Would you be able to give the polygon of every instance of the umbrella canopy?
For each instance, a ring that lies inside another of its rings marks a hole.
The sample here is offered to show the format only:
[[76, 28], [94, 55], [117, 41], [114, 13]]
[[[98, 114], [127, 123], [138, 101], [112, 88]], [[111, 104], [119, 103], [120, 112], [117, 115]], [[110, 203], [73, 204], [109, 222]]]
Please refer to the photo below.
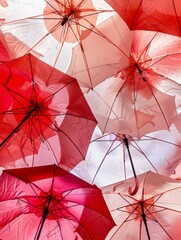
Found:
[[160, 239], [166, 240], [173, 239], [179, 239], [181, 232], [180, 226], [181, 208], [181, 181], [171, 179], [162, 175], [151, 172], [147, 172], [138, 176], [140, 183], [140, 187], [135, 197], [131, 196], [127, 193], [127, 189], [133, 180], [131, 179], [108, 186], [102, 189], [107, 204], [117, 225], [108, 235], [106, 239], [139, 239], [143, 240]]
[[175, 109], [175, 96], [176, 98], [176, 102], [180, 101], [180, 83], [181, 43], [180, 38], [162, 33], [143, 31], [135, 31], [130, 52], [129, 64], [125, 67], [118, 70], [117, 74], [96, 86], [93, 91], [88, 93], [86, 97], [99, 123], [99, 125], [103, 132], [109, 132], [124, 133], [133, 136], [140, 137], [150, 132], [163, 129], [168, 129], [176, 112]]
[[[80, 89], [76, 80], [41, 61], [29, 53], [23, 57], [4, 63], [0, 65], [1, 78], [0, 83], [0, 91], [3, 98], [0, 108], [0, 123], [1, 127], [0, 146], [1, 166], [5, 166], [14, 162], [16, 159], [25, 157], [29, 155], [33, 155], [38, 152], [40, 144], [44, 142], [44, 146], [54, 151], [49, 143], [48, 139], [53, 136], [58, 135], [61, 151], [60, 159], [57, 159], [57, 164], [61, 164], [68, 169], [72, 168], [80, 161], [84, 159], [92, 133], [97, 123]], [[24, 164], [29, 165], [26, 161]]]
[[178, 36], [181, 36], [181, 2], [178, 0], [168, 0], [166, 1], [162, 0], [158, 1], [154, 0], [127, 0], [123, 1], [115, 0], [106, 0], [124, 20], [131, 29], [136, 30], [136, 29], [145, 30], [158, 31]]
[[[78, 81], [80, 86], [86, 88], [90, 88], [90, 84], [89, 80], [90, 76], [92, 80], [92, 86], [93, 88], [108, 77], [114, 73], [119, 69], [125, 67], [129, 64], [129, 56], [131, 44], [133, 33], [131, 33], [124, 21], [116, 14], [110, 18], [96, 26], [96, 28], [99, 33], [98, 35], [93, 32], [86, 38], [82, 39], [82, 45], [85, 50], [84, 54], [81, 54], [81, 50], [78, 44], [73, 49], [72, 56], [69, 67], [67, 73], [75, 77]], [[84, 31], [84, 34], [87, 35], [89, 31]], [[102, 38], [100, 34], [104, 35]], [[95, 46], [93, 43], [96, 43], [96, 48]], [[88, 67], [89, 71], [86, 71]]]
[[[99, 82], [115, 72], [115, 65], [119, 60], [119, 66], [124, 67], [129, 58], [128, 54], [132, 37], [129, 29], [122, 19], [117, 14], [117, 19], [109, 17], [116, 13], [104, 0], [94, 1], [84, 1], [76, 0], [72, 1], [40, 0], [38, 4], [31, 0], [27, 0], [19, 3], [13, 0], [8, 6], [8, 10], [0, 12], [6, 20], [2, 26], [2, 30], [8, 45], [9, 51], [12, 58], [21, 56], [28, 52], [36, 52], [46, 62], [62, 71], [66, 72], [71, 61], [70, 69], [68, 70], [68, 74], [76, 78], [82, 86], [91, 89]], [[119, 55], [119, 59], [114, 59], [115, 51]], [[71, 58], [72, 54], [72, 47], [75, 47], [73, 59]], [[105, 59], [105, 49], [106, 47], [108, 56]], [[103, 72], [99, 76], [95, 77], [99, 72]], [[91, 46], [94, 50], [88, 51]], [[23, 44], [29, 46], [28, 50]], [[117, 27], [118, 23], [120, 27], [119, 31]], [[96, 41], [96, 46], [92, 43]]]
[[75, 174], [83, 179], [100, 187], [108, 185], [140, 174], [150, 170], [157, 173], [167, 176], [171, 176], [175, 169], [180, 164], [181, 144], [181, 136], [173, 125], [170, 132], [165, 130], [154, 132], [146, 135], [139, 139], [137, 138], [122, 134], [102, 134], [98, 128], [95, 129], [85, 160], [78, 164], [73, 170]]
[[138, 79], [130, 77], [128, 78], [114, 77], [107, 79], [94, 88], [94, 90], [86, 95], [85, 96], [95, 116], [98, 121], [98, 125], [103, 133], [111, 133], [111, 132], [130, 135], [135, 137], [140, 138], [146, 134], [155, 131], [164, 129], [168, 130], [172, 122], [173, 117], [177, 114], [176, 112], [175, 97], [164, 93], [158, 90], [153, 86], [151, 81], [143, 81], [138, 74]]
[[104, 200], [100, 189], [87, 183], [68, 172], [55, 165], [46, 165], [48, 166], [10, 170], [4, 170], [0, 178], [0, 208], [2, 209], [0, 219], [0, 237], [8, 240], [15, 239], [25, 239], [29, 240], [36, 239], [54, 239], [65, 240], [80, 239], [89, 240], [93, 239], [97, 240], [101, 239], [104, 240], [106, 235], [115, 224], [112, 219]]

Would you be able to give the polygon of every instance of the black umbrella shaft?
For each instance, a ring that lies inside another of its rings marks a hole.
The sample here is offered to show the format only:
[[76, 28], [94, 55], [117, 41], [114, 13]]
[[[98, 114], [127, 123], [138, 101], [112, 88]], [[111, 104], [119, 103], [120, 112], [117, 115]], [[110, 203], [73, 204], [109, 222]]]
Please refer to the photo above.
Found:
[[11, 137], [14, 133], [16, 133], [19, 129], [30, 116], [31, 116], [32, 112], [34, 112], [38, 107], [39, 106], [35, 106], [30, 112], [28, 112], [18, 125], [14, 128], [12, 132], [0, 143], [0, 147], [2, 147]]
[[44, 224], [47, 216], [48, 214], [48, 206], [47, 206], [44, 211], [43, 214], [42, 220], [38, 233], [36, 240], [39, 240], [43, 227]]
[[131, 154], [129, 147], [129, 143], [127, 138], [128, 137], [124, 136], [124, 139], [123, 139], [128, 152], [129, 157], [132, 169], [134, 177], [135, 178], [137, 178], [136, 172], [134, 166]]
[[52, 197], [50, 194], [47, 205], [44, 210], [43, 213], [42, 217], [42, 221], [39, 229], [38, 232], [36, 239], [37, 240], [39, 240], [43, 227], [44, 224], [46, 219], [49, 212], [49, 206], [52, 199]]
[[146, 217], [144, 210], [143, 202], [140, 202], [142, 214], [141, 215], [145, 226], [148, 239], [149, 240], [151, 240], [148, 227]]

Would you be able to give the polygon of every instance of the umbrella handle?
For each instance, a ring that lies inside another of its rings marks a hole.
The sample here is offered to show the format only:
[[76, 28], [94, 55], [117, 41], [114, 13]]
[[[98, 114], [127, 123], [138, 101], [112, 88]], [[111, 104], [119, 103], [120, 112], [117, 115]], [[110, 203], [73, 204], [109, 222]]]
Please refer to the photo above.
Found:
[[133, 196], [134, 195], [138, 192], [139, 186], [139, 182], [138, 178], [135, 178], [134, 180], [135, 184], [134, 188], [131, 186], [129, 186], [128, 191], [129, 194]]

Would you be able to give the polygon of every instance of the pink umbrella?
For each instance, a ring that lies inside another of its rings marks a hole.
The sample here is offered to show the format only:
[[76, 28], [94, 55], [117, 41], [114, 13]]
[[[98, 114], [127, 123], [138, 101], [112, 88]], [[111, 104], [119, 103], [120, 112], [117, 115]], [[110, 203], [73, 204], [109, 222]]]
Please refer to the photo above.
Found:
[[137, 31], [134, 33], [130, 55], [129, 63], [126, 67], [118, 69], [117, 74], [107, 79], [96, 87], [95, 87], [93, 91], [88, 93], [86, 97], [99, 123], [99, 125], [103, 132], [124, 133], [133, 136], [140, 137], [150, 132], [163, 129], [168, 129], [172, 122], [173, 117], [177, 114], [175, 107], [175, 99], [180, 101], [180, 82], [181, 70], [180, 66], [181, 62], [181, 40], [177, 37], [157, 32]]
[[147, 172], [138, 176], [140, 184], [140, 188], [135, 196], [128, 195], [127, 188], [134, 179], [128, 179], [125, 181], [115, 183], [104, 188], [102, 188], [103, 194], [110, 211], [116, 223], [116, 227], [113, 228], [106, 238], [108, 240], [115, 240], [120, 239], [124, 240], [131, 239], [142, 239], [146, 240], [159, 239], [165, 240], [174, 239], [179, 239], [181, 232], [180, 224], [181, 212], [181, 181], [176, 180], [151, 172]]
[[147, 30], [158, 31], [178, 36], [181, 36], [181, 4], [180, 0], [166, 0], [168, 1], [162, 0], [159, 1], [155, 0], [126, 0], [122, 1], [116, 0], [106, 0], [124, 20], [131, 29], [136, 30], [136, 29], [143, 30]]
[[112, 219], [104, 200], [100, 189], [89, 184], [55, 165], [46, 165], [48, 166], [11, 170], [4, 170], [0, 178], [0, 206], [1, 210], [0, 221], [0, 234], [1, 238], [9, 240], [16, 239], [14, 240], [24, 239], [28, 240], [37, 239], [49, 239], [70, 240], [74, 239], [89, 240], [93, 239], [98, 240], [104, 240], [107, 234], [114, 225], [115, 225]]
[[157, 89], [152, 85], [152, 81], [148, 79], [147, 82], [141, 80], [138, 74], [136, 81], [132, 76], [126, 78], [122, 77], [114, 77], [107, 79], [94, 88], [94, 90], [85, 95], [86, 98], [98, 122], [98, 126], [99, 126], [103, 133], [116, 133], [125, 134], [139, 138], [140, 138], [146, 134], [155, 131], [164, 129], [168, 130], [172, 122], [173, 117], [177, 114], [176, 112], [175, 97], [166, 94], [162, 92]]

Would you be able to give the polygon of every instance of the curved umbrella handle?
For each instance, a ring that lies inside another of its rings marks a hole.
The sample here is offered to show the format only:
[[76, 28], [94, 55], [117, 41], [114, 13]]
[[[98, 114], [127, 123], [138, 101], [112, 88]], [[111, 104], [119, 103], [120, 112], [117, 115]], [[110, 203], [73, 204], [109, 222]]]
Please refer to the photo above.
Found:
[[129, 194], [133, 196], [134, 195], [138, 192], [139, 186], [139, 182], [138, 178], [136, 178], [134, 179], [135, 185], [134, 190], [132, 186], [129, 186], [128, 191]]

